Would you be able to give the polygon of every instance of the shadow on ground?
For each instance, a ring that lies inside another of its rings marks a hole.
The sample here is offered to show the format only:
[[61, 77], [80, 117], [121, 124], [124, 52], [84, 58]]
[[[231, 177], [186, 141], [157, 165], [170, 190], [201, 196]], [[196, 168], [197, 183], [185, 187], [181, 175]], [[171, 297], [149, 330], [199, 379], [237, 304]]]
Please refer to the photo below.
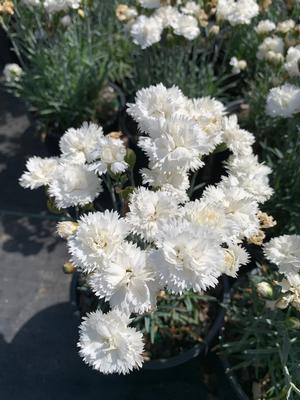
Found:
[[3, 251], [12, 252], [20, 252], [24, 255], [37, 254], [47, 245], [47, 251], [53, 251], [57, 243], [57, 239], [53, 239], [50, 244], [46, 239], [53, 235], [55, 222], [47, 220], [55, 217], [50, 216], [46, 208], [46, 197], [42, 188], [34, 191], [24, 189], [19, 185], [18, 181], [25, 168], [26, 161], [30, 156], [35, 155], [43, 157], [48, 156], [47, 150], [37, 134], [23, 104], [8, 94], [0, 91], [0, 184], [2, 189], [0, 199], [0, 215], [5, 238], [1, 240]]
[[217, 371], [219, 375], [212, 384], [215, 395], [209, 395], [206, 387], [202, 368], [204, 360], [199, 358], [182, 366], [167, 370], [153, 371], [140, 371], [127, 376], [105, 376], [90, 369], [79, 358], [76, 347], [79, 318], [76, 315], [74, 307], [69, 303], [62, 303], [48, 308], [37, 314], [23, 326], [11, 343], [7, 345], [2, 339], [0, 345], [0, 358], [3, 363], [0, 374], [0, 399], [18, 400], [22, 399], [31, 400], [91, 400], [95, 399], [116, 400], [174, 400], [186, 398], [190, 400], [215, 399], [234, 400], [234, 397], [228, 390], [216, 359], [205, 360], [205, 364], [212, 364], [211, 369]]

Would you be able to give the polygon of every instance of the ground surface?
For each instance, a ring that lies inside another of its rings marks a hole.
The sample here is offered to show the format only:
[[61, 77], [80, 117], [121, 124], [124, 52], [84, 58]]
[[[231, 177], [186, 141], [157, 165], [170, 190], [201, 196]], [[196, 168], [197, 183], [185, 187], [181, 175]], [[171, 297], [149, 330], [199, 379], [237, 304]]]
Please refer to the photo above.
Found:
[[[78, 357], [76, 349], [78, 318], [75, 307], [69, 300], [70, 277], [63, 274], [60, 268], [67, 257], [64, 243], [55, 236], [55, 223], [46, 210], [43, 190], [31, 191], [20, 188], [17, 181], [24, 168], [25, 160], [32, 155], [47, 156], [47, 151], [36, 134], [23, 105], [2, 91], [0, 95], [0, 181], [1, 185], [0, 206], [1, 221], [0, 226], [0, 360], [0, 399], [7, 400], [138, 400], [216, 399], [235, 400], [234, 395], [230, 391], [217, 361], [213, 356], [207, 359], [199, 358], [181, 367], [160, 371], [142, 371], [126, 377], [104, 376], [92, 371], [84, 365]], [[209, 379], [215, 395], [209, 395], [206, 384]], [[208, 375], [203, 373], [203, 365], [209, 365], [210, 372], [217, 373]]]

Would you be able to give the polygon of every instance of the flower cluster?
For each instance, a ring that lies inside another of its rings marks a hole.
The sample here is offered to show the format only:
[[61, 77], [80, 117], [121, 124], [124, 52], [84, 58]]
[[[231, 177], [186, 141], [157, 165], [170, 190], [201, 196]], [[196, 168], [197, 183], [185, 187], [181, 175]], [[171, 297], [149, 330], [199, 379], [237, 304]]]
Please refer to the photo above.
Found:
[[255, 0], [218, 0], [217, 7], [217, 15], [219, 19], [225, 20], [229, 22], [233, 26], [243, 24], [250, 24], [252, 19], [258, 15], [259, 11], [259, 6]]
[[[123, 4], [119, 5], [116, 10], [117, 18], [121, 21], [126, 22], [126, 28], [129, 32], [134, 43], [144, 49], [160, 41], [164, 32], [171, 32], [176, 36], [180, 36], [190, 41], [195, 39], [199, 36], [201, 27], [205, 27], [208, 23], [208, 16], [202, 8], [194, 1], [190, 1], [180, 2], [176, 5], [171, 5], [166, 2], [162, 2], [158, 0], [154, 1], [149, 1], [139, 0], [140, 7], [147, 9], [139, 13], [137, 9]], [[149, 10], [153, 11], [149, 15]]]
[[[90, 287], [97, 297], [109, 303], [111, 311], [105, 314], [100, 311], [86, 315], [80, 329], [80, 354], [89, 365], [104, 373], [124, 373], [141, 366], [143, 346], [140, 333], [130, 326], [130, 314], [141, 314], [155, 309], [158, 293], [164, 289], [175, 295], [190, 290], [199, 293], [217, 285], [219, 277], [224, 273], [235, 278], [241, 265], [247, 264], [249, 256], [242, 243], [263, 236], [263, 230], [271, 225], [268, 216], [259, 211], [259, 204], [267, 200], [273, 193], [268, 183], [269, 167], [259, 163], [252, 150], [253, 135], [239, 127], [236, 116], [227, 116], [223, 104], [212, 98], [188, 99], [178, 87], [167, 88], [160, 84], [138, 91], [134, 103], [128, 105], [128, 113], [136, 120], [141, 133], [138, 144], [150, 160], [148, 166], [141, 171], [144, 187], [130, 188], [125, 205], [124, 198], [125, 187], [110, 187], [114, 197], [120, 194], [120, 202], [114, 202], [114, 210], [96, 211], [81, 215], [77, 220], [58, 223], [58, 232], [67, 242], [72, 264], [86, 276]], [[100, 176], [104, 178], [105, 171], [115, 174], [122, 173], [128, 168], [124, 158], [126, 151], [122, 142], [115, 134], [104, 136], [99, 126], [86, 124], [81, 128], [68, 130], [60, 141], [61, 157], [47, 159], [31, 158], [27, 166], [28, 170], [21, 178], [21, 185], [32, 188], [47, 184], [49, 193], [60, 207], [85, 204], [93, 200], [100, 191]], [[204, 165], [203, 157], [212, 153], [219, 145], [226, 146], [232, 153], [226, 164], [227, 173], [217, 185], [206, 187], [201, 198], [190, 200], [196, 190], [190, 176], [196, 177], [199, 169]]]
[[285, 309], [290, 304], [300, 312], [300, 235], [283, 235], [272, 239], [264, 245], [264, 252], [269, 261], [277, 265], [280, 273], [285, 276], [279, 284], [281, 291], [281, 297], [277, 300], [276, 305], [278, 308]]
[[49, 15], [54, 14], [62, 11], [66, 12], [70, 9], [74, 9], [75, 10], [79, 9], [81, 2], [81, 0], [22, 0], [24, 4], [28, 5], [33, 7], [42, 6]]
[[48, 158], [32, 157], [27, 162], [27, 171], [20, 177], [20, 184], [25, 188], [35, 189], [42, 186], [46, 186], [49, 194], [54, 200], [57, 207], [63, 209], [75, 206], [83, 206], [92, 202], [102, 191], [102, 180], [99, 176], [103, 176], [108, 170], [112, 173], [117, 174], [126, 170], [128, 165], [125, 161], [126, 151], [125, 146], [118, 133], [114, 133], [104, 136], [102, 128], [92, 123], [88, 124], [84, 123], [81, 128], [77, 129], [70, 128], [62, 137], [60, 141], [61, 156]]
[[[282, 76], [282, 85], [271, 89], [268, 94], [266, 102], [266, 114], [272, 117], [290, 118], [300, 112], [300, 88], [295, 79], [300, 77], [300, 70], [299, 66], [300, 58], [300, 47], [298, 37], [298, 28], [294, 20], [290, 19], [279, 22], [276, 25], [273, 21], [266, 19], [259, 22], [255, 28], [257, 34], [262, 41], [259, 45], [256, 55], [258, 59], [263, 62], [265, 61], [274, 66]], [[292, 83], [287, 81], [292, 78]], [[273, 36], [266, 36], [270, 34]]]

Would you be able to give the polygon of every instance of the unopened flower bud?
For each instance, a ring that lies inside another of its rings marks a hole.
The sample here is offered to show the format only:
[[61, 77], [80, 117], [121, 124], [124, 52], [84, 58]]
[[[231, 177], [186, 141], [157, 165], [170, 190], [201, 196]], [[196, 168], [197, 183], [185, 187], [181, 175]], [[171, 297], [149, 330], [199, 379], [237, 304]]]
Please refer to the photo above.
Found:
[[300, 329], [300, 320], [297, 318], [293, 317], [289, 317], [287, 321], [287, 324], [289, 328], [296, 329]]
[[76, 270], [76, 268], [73, 263], [70, 262], [66, 262], [63, 266], [63, 270], [65, 274], [71, 274], [75, 272]]
[[70, 221], [62, 221], [57, 224], [57, 232], [60, 237], [64, 239], [67, 239], [77, 231], [78, 227], [78, 223]]
[[271, 285], [267, 282], [261, 282], [256, 285], [256, 289], [259, 296], [265, 299], [272, 299], [273, 295], [273, 289]]
[[220, 29], [219, 25], [212, 25], [209, 30], [209, 35], [215, 35], [215, 36], [219, 34], [220, 30]]
[[80, 17], [84, 18], [85, 17], [85, 13], [84, 13], [83, 9], [78, 9], [78, 11], [77, 12]]

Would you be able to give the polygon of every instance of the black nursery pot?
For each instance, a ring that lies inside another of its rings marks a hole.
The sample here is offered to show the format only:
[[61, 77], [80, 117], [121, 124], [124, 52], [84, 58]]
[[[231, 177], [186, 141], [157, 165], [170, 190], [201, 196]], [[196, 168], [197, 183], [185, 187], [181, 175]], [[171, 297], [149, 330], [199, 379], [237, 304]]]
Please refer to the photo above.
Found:
[[[223, 306], [218, 306], [215, 318], [203, 342], [195, 345], [191, 348], [179, 354], [169, 358], [163, 358], [154, 360], [146, 361], [143, 366], [143, 370], [159, 370], [177, 367], [188, 362], [201, 355], [205, 356], [211, 347], [216, 341], [223, 325], [226, 312], [226, 305], [228, 305], [230, 300], [230, 287], [228, 278], [224, 276], [222, 279], [222, 292], [220, 300]], [[79, 298], [79, 291], [77, 290], [79, 279], [79, 273], [73, 273], [70, 290], [70, 299], [72, 304], [79, 310], [78, 315], [80, 315]]]

